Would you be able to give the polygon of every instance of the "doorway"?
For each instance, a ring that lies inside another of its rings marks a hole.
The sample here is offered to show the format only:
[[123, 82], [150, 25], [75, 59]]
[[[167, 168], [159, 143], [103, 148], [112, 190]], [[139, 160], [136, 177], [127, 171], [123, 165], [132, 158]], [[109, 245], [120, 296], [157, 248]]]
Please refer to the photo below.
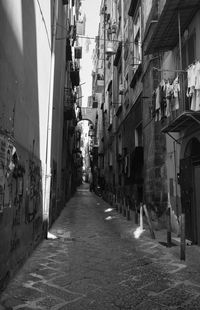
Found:
[[186, 239], [191, 240], [193, 244], [197, 244], [200, 245], [200, 189], [199, 191], [200, 185], [200, 143], [197, 138], [192, 138], [188, 143], [185, 150], [184, 158], [180, 162], [181, 197], [181, 201], [183, 212], [185, 212], [185, 227]]

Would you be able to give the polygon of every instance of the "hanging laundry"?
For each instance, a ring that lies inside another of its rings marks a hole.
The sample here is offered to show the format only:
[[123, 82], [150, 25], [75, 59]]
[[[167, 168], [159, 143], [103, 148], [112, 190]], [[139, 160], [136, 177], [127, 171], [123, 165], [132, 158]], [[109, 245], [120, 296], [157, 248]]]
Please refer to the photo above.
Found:
[[162, 80], [159, 85], [156, 89], [154, 93], [155, 99], [155, 109], [156, 115], [155, 120], [158, 121], [170, 116], [170, 114], [174, 111], [179, 109], [180, 93], [181, 89], [178, 75], [174, 80]]
[[165, 118], [166, 116], [166, 85], [165, 80], [162, 80], [160, 83], [161, 90], [160, 95], [161, 93], [160, 98], [161, 96], [160, 101], [161, 115], [161, 119]]
[[173, 91], [173, 86], [174, 85], [170, 84], [169, 79], [166, 84], [166, 116], [169, 117], [172, 109], [171, 108], [171, 102]]
[[81, 46], [78, 46], [74, 47], [75, 60], [76, 59], [81, 59], [82, 57], [82, 47]]
[[179, 109], [179, 98], [180, 88], [179, 79], [177, 75], [177, 79], [176, 77], [173, 83], [173, 94], [175, 99], [174, 102], [174, 108], [175, 110]]
[[156, 90], [156, 103], [155, 107], [156, 117], [156, 121], [159, 121], [161, 117], [160, 111], [161, 95], [161, 88], [159, 85]]
[[86, 53], [88, 53], [90, 49], [91, 41], [88, 37], [85, 42], [85, 49]]
[[195, 73], [195, 89], [200, 90], [200, 62], [199, 60], [196, 64]]
[[196, 92], [196, 99], [195, 97], [196, 101], [196, 111], [200, 111], [200, 89], [197, 89]]
[[196, 61], [196, 62], [189, 66], [187, 70], [188, 85], [187, 94], [190, 100], [190, 109], [193, 111], [200, 111], [200, 62], [198, 61]]

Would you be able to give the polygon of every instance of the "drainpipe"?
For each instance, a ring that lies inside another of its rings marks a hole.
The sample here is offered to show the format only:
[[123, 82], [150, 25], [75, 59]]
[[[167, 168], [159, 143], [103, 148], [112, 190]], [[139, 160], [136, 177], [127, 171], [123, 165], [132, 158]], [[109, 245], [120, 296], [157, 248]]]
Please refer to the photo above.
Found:
[[104, 64], [104, 83], [103, 98], [103, 103], [105, 107], [105, 99], [106, 95], [105, 97], [106, 87], [106, 11], [107, 11], [106, 9], [107, 5], [106, 0], [104, 0], [104, 6], [103, 10], [104, 14], [103, 20], [104, 28], [103, 27], [104, 31], [104, 36], [103, 34], [104, 42], [104, 56], [103, 60]]
[[[125, 72], [123, 71], [125, 71], [124, 64], [124, 42], [125, 44], [124, 39], [124, 0], [121, 0], [121, 27], [122, 43], [122, 57], [121, 55], [122, 59], [122, 83], [124, 89]], [[124, 102], [124, 93], [122, 96], [122, 105]]]
[[[121, 103], [122, 105], [122, 112], [123, 114], [124, 106], [124, 88], [125, 72], [124, 55], [124, 0], [121, 0], [121, 27], [122, 45], [121, 61], [122, 67], [121, 73], [122, 79], [122, 90], [123, 88], [122, 97]], [[124, 188], [124, 176], [122, 176], [121, 183], [123, 190]], [[122, 149], [123, 147], [123, 133], [122, 135]], [[122, 130], [124, 130], [124, 125], [123, 123]]]
[[[180, 241], [181, 239], [180, 248], [180, 258], [181, 260], [185, 260], [186, 253], [185, 255], [186, 250], [186, 246], [185, 229], [185, 212], [181, 206], [180, 226]], [[179, 41], [179, 48], [180, 66], [180, 70], [182, 70], [182, 48], [181, 31], [181, 26], [180, 15], [180, 11], [178, 11], [178, 23]], [[181, 97], [181, 108], [183, 112], [183, 94]], [[177, 176], [176, 177], [177, 179]]]
[[[103, 16], [103, 28], [104, 34], [103, 32], [104, 46], [104, 53], [103, 60], [104, 76], [104, 80], [103, 97], [103, 107], [102, 111], [103, 129], [103, 135], [104, 139], [106, 138], [105, 133], [105, 127], [106, 125], [105, 120], [105, 116], [104, 112], [106, 96], [106, 25], [107, 7], [107, 2], [108, 1], [104, 0], [103, 5], [104, 5], [103, 10], [104, 15]], [[107, 152], [106, 154], [105, 143], [104, 141], [103, 146], [103, 159], [104, 163], [105, 163]], [[103, 170], [105, 181], [106, 179], [105, 171], [105, 167], [103, 164]]]
[[52, 37], [51, 58], [50, 76], [49, 89], [48, 111], [47, 124], [47, 130], [46, 151], [45, 172], [44, 196], [44, 199], [43, 204], [44, 202], [43, 214], [45, 226], [45, 235], [47, 239], [47, 237], [49, 226], [49, 219], [50, 197], [51, 175], [51, 153], [52, 131], [52, 122], [53, 100], [54, 83], [55, 61], [55, 52], [56, 32], [56, 28], [58, 17], [58, 0], [55, 0], [54, 3], [53, 18]]

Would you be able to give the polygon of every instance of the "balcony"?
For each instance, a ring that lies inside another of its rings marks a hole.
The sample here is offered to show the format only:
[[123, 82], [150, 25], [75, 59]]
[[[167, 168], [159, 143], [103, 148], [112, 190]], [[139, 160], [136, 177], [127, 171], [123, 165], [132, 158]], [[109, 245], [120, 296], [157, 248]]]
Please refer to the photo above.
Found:
[[158, 20], [152, 34], [151, 38], [148, 43], [145, 49], [145, 54], [151, 54], [155, 53], [159, 51], [165, 51], [173, 49], [177, 44], [179, 39], [178, 14], [180, 17], [180, 23], [181, 35], [184, 31], [187, 28], [198, 9], [200, 9], [200, 5], [199, 0], [166, 0]]
[[[178, 95], [178, 104], [176, 104], [175, 98], [171, 99], [174, 100], [170, 102], [170, 111], [168, 111], [167, 116], [166, 116], [161, 120], [162, 126], [162, 132], [164, 133], [175, 132], [180, 132], [193, 127], [200, 123], [200, 110], [198, 106], [196, 93], [193, 94], [193, 96], [188, 97], [187, 92], [187, 80], [186, 78], [183, 74], [180, 80], [180, 91]], [[195, 99], [194, 101], [192, 100]]]

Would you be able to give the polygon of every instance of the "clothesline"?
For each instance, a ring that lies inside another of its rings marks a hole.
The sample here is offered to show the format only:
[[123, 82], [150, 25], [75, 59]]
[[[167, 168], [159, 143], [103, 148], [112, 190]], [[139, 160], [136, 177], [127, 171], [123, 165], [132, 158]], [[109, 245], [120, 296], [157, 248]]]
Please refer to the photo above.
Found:
[[154, 67], [153, 66], [153, 70], [156, 70], [162, 72], [166, 72], [164, 71], [169, 72], [183, 72], [181, 73], [188, 71], [186, 70], [177, 70], [163, 69], [158, 68]]

